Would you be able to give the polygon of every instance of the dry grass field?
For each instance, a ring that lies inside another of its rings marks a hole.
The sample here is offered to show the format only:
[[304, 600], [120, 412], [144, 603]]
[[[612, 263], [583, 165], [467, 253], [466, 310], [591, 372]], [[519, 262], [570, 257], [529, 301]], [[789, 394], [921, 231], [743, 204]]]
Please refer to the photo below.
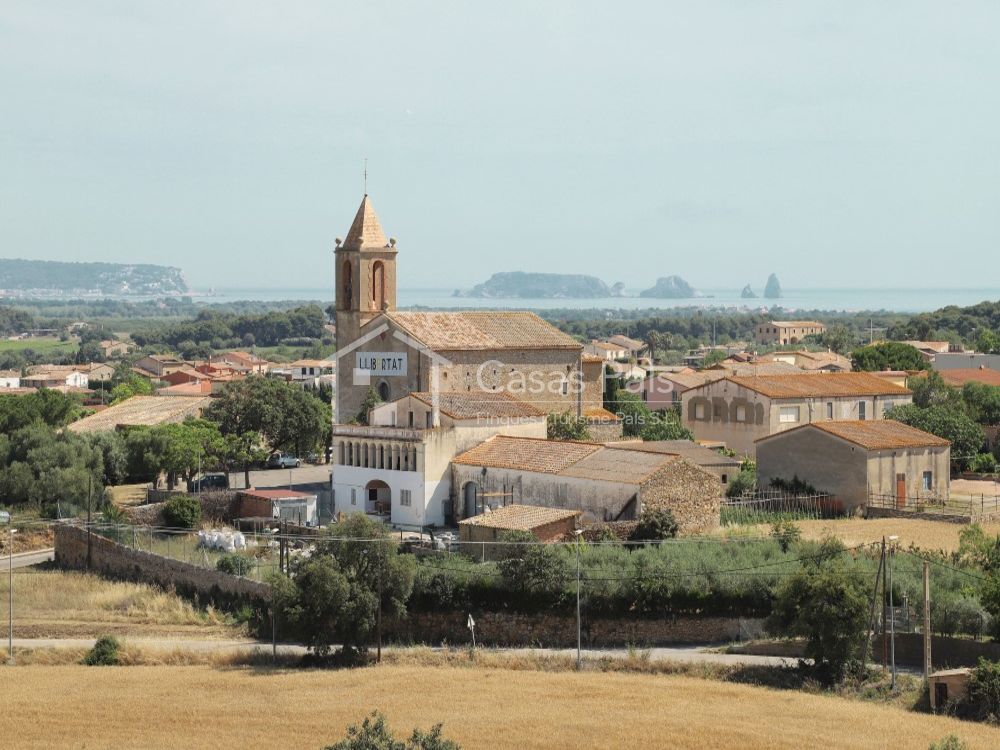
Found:
[[116, 748], [321, 748], [342, 736], [346, 726], [378, 707], [399, 735], [408, 735], [412, 729], [443, 721], [445, 734], [470, 749], [667, 747], [676, 748], [926, 748], [930, 742], [952, 733], [964, 739], [970, 748], [1000, 747], [1000, 729], [885, 706], [801, 692], [784, 692], [677, 676], [392, 666], [340, 671], [271, 671], [246, 668], [26, 666], [0, 669], [0, 687], [5, 715], [3, 745], [7, 750], [61, 747]]
[[[904, 548], [912, 544], [922, 549], [950, 552], [958, 549], [959, 533], [966, 525], [953, 523], [910, 519], [852, 519], [795, 521], [805, 539], [819, 540], [827, 536], [834, 536], [849, 546], [869, 542], [880, 542], [883, 536], [898, 535], [900, 543]], [[1000, 534], [1000, 523], [981, 524], [985, 532], [993, 535]], [[767, 524], [754, 527], [745, 527], [755, 529], [756, 533], [767, 534], [771, 529]]]
[[[83, 573], [32, 568], [14, 570], [14, 610], [16, 635], [23, 638], [76, 637], [94, 637], [105, 634], [137, 636], [237, 637], [241, 631], [227, 624], [223, 616], [213, 611], [200, 611], [184, 599], [147, 585], [111, 581]], [[0, 579], [0, 598], [5, 623], [8, 595], [8, 579], [6, 573]]]

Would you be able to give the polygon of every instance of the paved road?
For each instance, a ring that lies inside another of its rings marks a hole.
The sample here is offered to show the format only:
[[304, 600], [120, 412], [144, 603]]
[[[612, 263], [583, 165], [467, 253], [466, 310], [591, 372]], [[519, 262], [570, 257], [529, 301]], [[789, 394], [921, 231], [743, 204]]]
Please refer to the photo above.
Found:
[[[679, 646], [649, 649], [651, 661], [687, 663], [706, 663], [734, 665], [794, 666], [798, 660], [780, 657], [717, 653], [704, 646]], [[202, 653], [233, 653], [257, 651], [271, 653], [271, 643], [248, 640], [172, 639], [122, 638], [128, 643], [145, 649], [165, 651], [181, 650]], [[61, 648], [89, 648], [94, 645], [95, 639], [22, 639], [14, 638], [14, 649]], [[544, 649], [498, 649], [498, 651], [515, 655], [537, 655], [575, 657], [576, 649]], [[584, 659], [612, 658], [625, 659], [631, 655], [628, 649], [583, 649], [582, 654]], [[280, 654], [302, 655], [306, 653], [305, 647], [289, 644], [278, 644], [277, 649]], [[406, 651], [407, 647], [384, 647], [385, 652]], [[432, 651], [444, 651], [448, 649], [437, 647]]]
[[54, 559], [54, 548], [39, 550], [23, 553], [13, 555], [12, 566], [8, 556], [3, 556], [0, 560], [0, 571], [7, 571], [12, 567], [16, 569], [30, 566], [50, 561]]

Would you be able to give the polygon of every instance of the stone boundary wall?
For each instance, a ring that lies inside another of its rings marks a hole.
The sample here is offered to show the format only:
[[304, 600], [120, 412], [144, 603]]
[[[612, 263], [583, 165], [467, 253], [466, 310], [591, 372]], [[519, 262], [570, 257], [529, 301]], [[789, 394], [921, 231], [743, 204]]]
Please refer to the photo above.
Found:
[[[91, 561], [90, 570], [110, 578], [154, 584], [166, 589], [172, 589], [186, 596], [197, 597], [199, 601], [227, 605], [248, 600], [268, 602], [271, 588], [266, 584], [148, 552], [133, 549], [96, 534], [90, 534]], [[61, 524], [55, 526], [55, 562], [62, 568], [87, 570], [88, 533], [86, 529], [71, 525]]]
[[[667, 617], [660, 619], [625, 619], [588, 617], [584, 612], [581, 624], [582, 643], [584, 647], [621, 647], [633, 645], [639, 647], [689, 643], [732, 642], [741, 639], [741, 624], [751, 629], [759, 626], [759, 620], [721, 617]], [[576, 618], [572, 616], [540, 614], [533, 615], [501, 612], [473, 612], [477, 643], [487, 646], [568, 648], [577, 646]], [[468, 612], [411, 612], [406, 619], [384, 624], [386, 637], [400, 643], [459, 644], [472, 643], [467, 625]]]

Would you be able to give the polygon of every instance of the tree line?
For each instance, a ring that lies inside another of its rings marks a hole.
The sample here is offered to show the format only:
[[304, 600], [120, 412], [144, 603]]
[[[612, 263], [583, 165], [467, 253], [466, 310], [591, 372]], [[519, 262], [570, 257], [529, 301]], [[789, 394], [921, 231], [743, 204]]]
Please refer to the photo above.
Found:
[[183, 350], [187, 344], [206, 345], [215, 350], [231, 346], [272, 346], [291, 339], [320, 340], [324, 334], [325, 314], [318, 305], [308, 305], [285, 311], [274, 311], [261, 314], [239, 315], [203, 309], [193, 320], [177, 323], [156, 325], [133, 333], [131, 338], [141, 347], [164, 345]]

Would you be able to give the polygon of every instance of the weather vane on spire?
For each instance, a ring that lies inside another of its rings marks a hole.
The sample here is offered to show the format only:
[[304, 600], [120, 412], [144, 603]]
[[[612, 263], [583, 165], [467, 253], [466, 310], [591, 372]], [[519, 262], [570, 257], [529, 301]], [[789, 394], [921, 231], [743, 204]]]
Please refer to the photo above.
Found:
[[364, 159], [363, 182], [363, 194], [367, 196], [367, 158]]

